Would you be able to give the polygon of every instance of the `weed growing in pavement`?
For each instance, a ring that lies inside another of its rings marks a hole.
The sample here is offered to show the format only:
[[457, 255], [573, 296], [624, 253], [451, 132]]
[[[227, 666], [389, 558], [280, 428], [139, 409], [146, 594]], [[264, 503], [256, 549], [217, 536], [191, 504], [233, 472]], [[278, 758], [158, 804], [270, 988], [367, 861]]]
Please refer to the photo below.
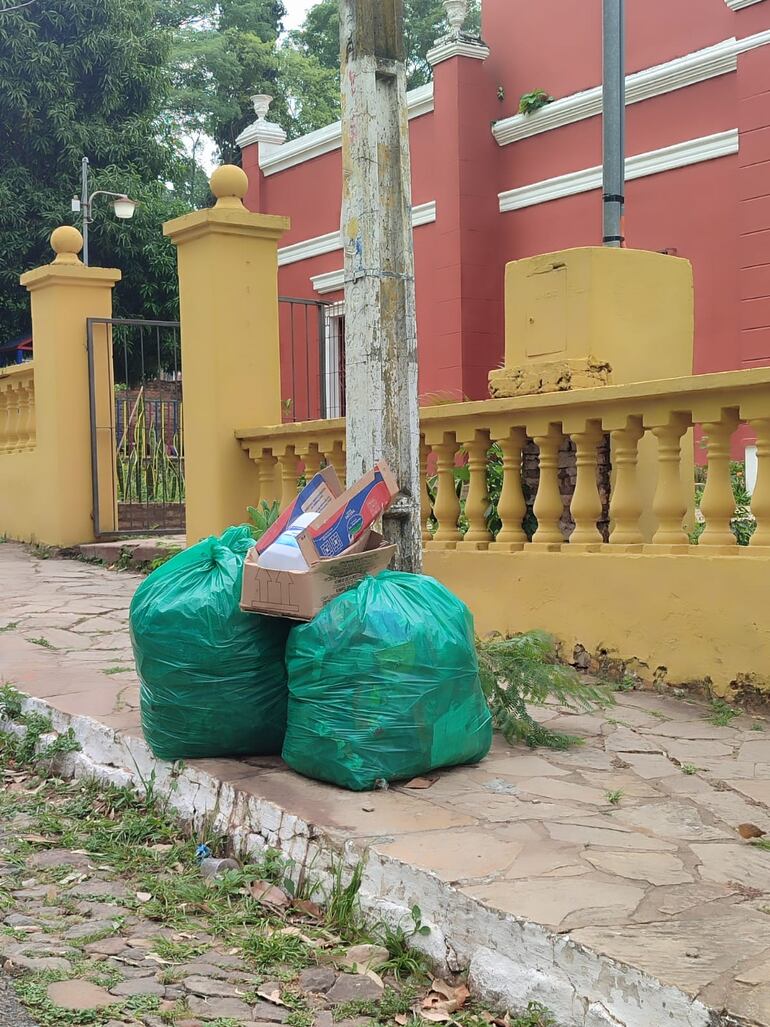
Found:
[[760, 732], [764, 731], [764, 726], [760, 721], [755, 721], [751, 726], [752, 731]]
[[4, 683], [0, 689], [0, 716], [7, 720], [14, 721], [18, 721], [21, 716], [23, 705], [23, 699], [20, 693], [9, 683]]
[[128, 667], [115, 666], [103, 670], [104, 675], [116, 675], [131, 672], [134, 668]]
[[751, 844], [758, 848], [762, 849], [766, 851], [770, 851], [770, 838], [758, 838], [752, 840]]
[[19, 622], [10, 622], [0, 627], [0, 633], [3, 633], [15, 630], [19, 626]]
[[401, 927], [393, 928], [384, 924], [381, 940], [384, 947], [388, 949], [390, 957], [382, 969], [390, 971], [399, 980], [414, 976], [427, 977], [429, 969], [425, 956], [410, 945], [414, 938], [430, 934], [430, 927], [423, 923], [420, 907], [416, 905], [411, 908], [412, 927], [408, 932]]
[[31, 643], [50, 650], [54, 650], [57, 648], [43, 636], [36, 638], [30, 638], [26, 639]]
[[622, 798], [624, 794], [620, 788], [616, 790], [610, 790], [606, 792], [606, 796], [607, 802], [613, 805], [619, 805]]
[[363, 929], [363, 918], [358, 897], [363, 875], [363, 864], [359, 862], [353, 870], [349, 881], [345, 884], [345, 869], [341, 860], [333, 869], [331, 893], [327, 896], [325, 922], [326, 926], [337, 933], [345, 940], [359, 936]]
[[620, 681], [616, 682], [611, 686], [613, 691], [620, 692], [627, 692], [636, 690], [638, 686], [638, 679], [631, 675], [625, 674]]
[[698, 770], [697, 766], [691, 763], [682, 763], [680, 767], [682, 773], [689, 776], [695, 774]]
[[256, 931], [247, 935], [241, 946], [244, 954], [251, 959], [258, 970], [266, 971], [280, 965], [288, 966], [300, 970], [310, 965], [313, 961], [311, 950], [300, 938], [294, 935], [277, 932], [267, 933]]
[[649, 715], [661, 721], [670, 721], [670, 717], [658, 710], [652, 709], [648, 711]]
[[721, 699], [714, 699], [711, 703], [711, 714], [708, 720], [716, 726], [728, 726], [732, 720], [740, 715], [740, 711]]
[[160, 958], [173, 963], [184, 963], [191, 962], [208, 950], [209, 946], [205, 944], [176, 941], [160, 937], [154, 940], [153, 950]]

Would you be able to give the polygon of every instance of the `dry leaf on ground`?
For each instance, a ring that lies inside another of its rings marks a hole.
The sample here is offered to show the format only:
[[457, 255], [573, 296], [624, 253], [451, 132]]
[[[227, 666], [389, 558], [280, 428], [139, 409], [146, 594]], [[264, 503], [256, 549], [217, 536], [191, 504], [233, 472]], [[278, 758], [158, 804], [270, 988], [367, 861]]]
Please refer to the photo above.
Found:
[[257, 880], [252, 882], [249, 888], [249, 894], [258, 902], [281, 908], [288, 906], [290, 901], [289, 896], [281, 889], [264, 880]]
[[286, 1003], [281, 1000], [279, 989], [272, 989], [257, 990], [257, 996], [272, 1004], [283, 1007], [286, 1007]]
[[293, 902], [293, 907], [296, 911], [314, 919], [321, 919], [323, 916], [323, 911], [320, 906], [310, 900], [302, 899], [295, 899]]
[[405, 784], [404, 788], [415, 790], [423, 790], [428, 789], [434, 785], [439, 780], [439, 776], [432, 776], [428, 777], [416, 777]]

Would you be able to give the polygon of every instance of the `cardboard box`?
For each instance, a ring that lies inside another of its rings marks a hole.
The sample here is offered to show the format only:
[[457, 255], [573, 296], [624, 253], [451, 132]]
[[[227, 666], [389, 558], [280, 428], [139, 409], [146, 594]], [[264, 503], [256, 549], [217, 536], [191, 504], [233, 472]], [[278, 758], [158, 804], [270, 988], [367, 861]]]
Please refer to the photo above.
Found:
[[316, 474], [299, 493], [294, 500], [256, 543], [256, 552], [262, 553], [302, 514], [308, 512], [322, 513], [326, 509], [342, 494], [343, 490], [334, 468], [329, 464]]
[[387, 568], [396, 551], [396, 546], [387, 544], [380, 534], [370, 531], [364, 551], [345, 554], [322, 560], [314, 550], [309, 557], [309, 570], [300, 572], [268, 570], [257, 566], [258, 554], [255, 547], [250, 550], [244, 565], [241, 610], [302, 621], [312, 620], [329, 601], [357, 584], [364, 576], [377, 574]]
[[[382, 460], [354, 485], [331, 502], [322, 513], [302, 534], [311, 540], [320, 558], [330, 558], [350, 551], [364, 538], [366, 533], [388, 508], [399, 493], [399, 487], [394, 475], [386, 462]], [[304, 552], [301, 535], [297, 540]]]

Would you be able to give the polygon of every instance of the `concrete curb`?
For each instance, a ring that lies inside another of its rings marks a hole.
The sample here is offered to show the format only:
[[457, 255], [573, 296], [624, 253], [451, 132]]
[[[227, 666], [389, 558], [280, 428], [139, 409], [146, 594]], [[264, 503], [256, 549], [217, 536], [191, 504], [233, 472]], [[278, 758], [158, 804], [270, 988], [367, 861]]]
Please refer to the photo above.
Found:
[[[142, 791], [151, 786], [187, 824], [225, 836], [240, 856], [259, 856], [269, 848], [278, 850], [326, 888], [341, 865], [347, 875], [362, 861], [363, 875], [360, 898], [367, 920], [411, 929], [411, 907], [418, 905], [431, 934], [413, 939], [415, 946], [425, 952], [440, 972], [468, 970], [471, 989], [477, 998], [517, 1012], [526, 1008], [528, 1002], [539, 1001], [551, 1011], [560, 1027], [647, 1027], [670, 1024], [674, 1027], [739, 1027], [742, 1022], [709, 1008], [696, 998], [637, 969], [601, 955], [538, 924], [490, 908], [431, 874], [332, 832], [324, 831], [259, 796], [238, 788], [238, 782], [221, 781], [200, 768], [156, 761], [143, 739], [116, 731], [87, 716], [64, 714], [38, 698], [26, 698], [24, 712], [38, 712], [50, 718], [57, 734], [71, 729], [82, 750], [60, 757], [54, 767], [62, 777], [93, 777], [105, 782]], [[18, 731], [18, 725], [0, 719], [0, 730]]]

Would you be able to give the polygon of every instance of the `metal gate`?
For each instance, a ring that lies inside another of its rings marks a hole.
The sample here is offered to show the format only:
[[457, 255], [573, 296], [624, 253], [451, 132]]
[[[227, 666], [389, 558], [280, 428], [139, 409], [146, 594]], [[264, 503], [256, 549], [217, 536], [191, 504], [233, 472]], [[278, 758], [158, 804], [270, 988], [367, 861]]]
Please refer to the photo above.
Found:
[[98, 537], [144, 534], [175, 534], [185, 531], [184, 438], [179, 331], [179, 322], [146, 320], [89, 318], [87, 322], [87, 348], [89, 379], [94, 534]]
[[320, 300], [280, 296], [279, 301], [279, 324], [283, 420], [292, 422], [345, 416], [344, 324], [344, 303], [331, 303]]

